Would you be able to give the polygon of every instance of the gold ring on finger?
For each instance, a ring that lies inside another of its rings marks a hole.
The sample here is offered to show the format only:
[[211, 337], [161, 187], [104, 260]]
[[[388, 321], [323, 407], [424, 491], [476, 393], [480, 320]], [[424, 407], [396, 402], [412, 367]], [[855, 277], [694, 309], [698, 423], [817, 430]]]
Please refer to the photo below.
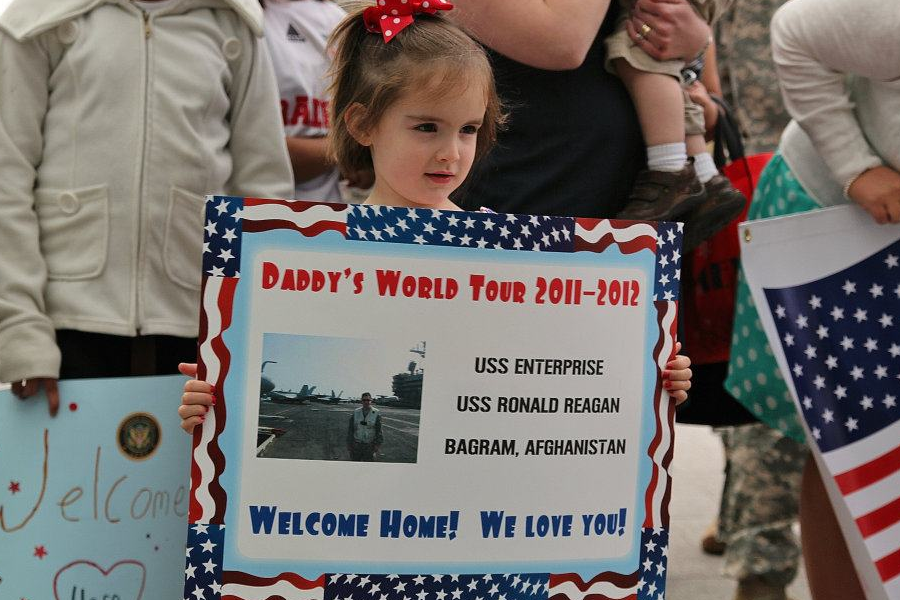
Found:
[[652, 31], [652, 29], [647, 23], [643, 23], [640, 29], [640, 34], [642, 38], [646, 38]]

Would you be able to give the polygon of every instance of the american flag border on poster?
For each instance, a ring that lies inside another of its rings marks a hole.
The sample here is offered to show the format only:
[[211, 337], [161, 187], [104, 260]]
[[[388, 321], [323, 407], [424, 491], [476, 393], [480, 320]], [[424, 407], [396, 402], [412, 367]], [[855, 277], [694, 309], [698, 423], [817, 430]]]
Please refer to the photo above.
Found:
[[[198, 378], [214, 382], [217, 404], [193, 435], [188, 539], [186, 548], [185, 599], [260, 600], [277, 597], [289, 600], [331, 600], [341, 585], [346, 593], [364, 580], [369, 591], [386, 583], [398, 591], [415, 579], [423, 589], [441, 589], [445, 579], [459, 583], [462, 576], [471, 590], [484, 590], [489, 598], [561, 600], [659, 600], [665, 595], [671, 477], [669, 470], [674, 448], [674, 403], [661, 384], [661, 373], [675, 353], [682, 225], [678, 223], [621, 221], [565, 217], [545, 217], [483, 213], [450, 213], [449, 221], [462, 222], [465, 231], [478, 225], [481, 237], [442, 234], [425, 240], [426, 228], [418, 235], [397, 235], [422, 219], [444, 211], [221, 196], [209, 196], [206, 205], [198, 364]], [[232, 358], [222, 336], [231, 324], [233, 299], [240, 277], [240, 247], [243, 234], [290, 229], [308, 238], [333, 230], [349, 241], [426, 244], [526, 251], [601, 252], [614, 246], [623, 254], [652, 252], [655, 266], [653, 300], [658, 336], [652, 352], [657, 371], [653, 400], [655, 411], [655, 431], [648, 448], [651, 465], [650, 481], [644, 493], [645, 516], [641, 529], [639, 560], [628, 573], [602, 572], [587, 580], [574, 573], [431, 575], [431, 588], [425, 576], [325, 574], [311, 580], [290, 572], [269, 578], [223, 569], [223, 550], [227, 495], [219, 481], [225, 467], [225, 457], [217, 442], [227, 419], [224, 383]]]

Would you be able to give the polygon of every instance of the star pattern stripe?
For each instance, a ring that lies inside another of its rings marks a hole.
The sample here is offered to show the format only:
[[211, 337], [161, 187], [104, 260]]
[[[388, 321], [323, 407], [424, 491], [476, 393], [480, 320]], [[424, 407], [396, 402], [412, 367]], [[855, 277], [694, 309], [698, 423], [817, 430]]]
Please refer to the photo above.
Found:
[[548, 596], [549, 574], [488, 574], [466, 575], [439, 574], [429, 575], [378, 575], [330, 574], [325, 589], [324, 600], [521, 600], [546, 600]]
[[241, 223], [241, 217], [244, 199], [238, 197], [212, 196], [207, 198], [204, 232], [202, 269], [205, 276], [222, 277], [239, 277], [242, 232]]
[[660, 301], [677, 301], [679, 297], [680, 278], [681, 250], [683, 227], [683, 223], [659, 222], [657, 226], [657, 257], [653, 299]]
[[184, 600], [217, 600], [221, 597], [222, 565], [224, 534], [224, 526], [196, 523], [189, 526], [186, 546]]
[[574, 247], [574, 219], [566, 217], [555, 217], [489, 213], [467, 213], [426, 209], [401, 208], [367, 205], [351, 205], [347, 219], [347, 238], [351, 240], [472, 248], [558, 252], [572, 252]]
[[799, 409], [830, 473], [833, 477], [862, 536], [870, 556], [885, 583], [900, 578], [900, 568], [893, 568], [900, 544], [900, 412], [900, 324], [897, 310], [900, 305], [900, 240], [861, 261], [821, 279], [800, 285], [764, 291], [787, 363], [790, 377], [797, 395]]

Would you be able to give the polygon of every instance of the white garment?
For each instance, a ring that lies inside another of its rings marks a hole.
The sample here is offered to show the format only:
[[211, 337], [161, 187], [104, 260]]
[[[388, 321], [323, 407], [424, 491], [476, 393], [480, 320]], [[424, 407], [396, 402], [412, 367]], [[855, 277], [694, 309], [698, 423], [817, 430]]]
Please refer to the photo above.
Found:
[[773, 54], [787, 110], [795, 120], [784, 132], [780, 150], [797, 179], [810, 194], [826, 206], [844, 203], [843, 188], [864, 171], [885, 163], [900, 170], [900, 17], [900, 3], [896, 0], [791, 0], [779, 9], [771, 22]]
[[[326, 42], [333, 29], [345, 17], [345, 12], [331, 0], [293, 0], [285, 2], [267, 2], [265, 9], [265, 35], [272, 59], [278, 85], [285, 135], [289, 137], [324, 137], [328, 130], [327, 72], [331, 63], [326, 54]], [[340, 176], [337, 168], [295, 186], [295, 198], [305, 200], [342, 201], [338, 184]]]
[[15, 0], [0, 17], [0, 350], [0, 382], [58, 375], [60, 357], [53, 330], [62, 328], [117, 335], [155, 334], [194, 337], [197, 333], [205, 193], [277, 197], [291, 194], [290, 169], [277, 110], [275, 81], [265, 44], [255, 36], [261, 34], [262, 12], [256, 0], [179, 0], [146, 14], [126, 0]]

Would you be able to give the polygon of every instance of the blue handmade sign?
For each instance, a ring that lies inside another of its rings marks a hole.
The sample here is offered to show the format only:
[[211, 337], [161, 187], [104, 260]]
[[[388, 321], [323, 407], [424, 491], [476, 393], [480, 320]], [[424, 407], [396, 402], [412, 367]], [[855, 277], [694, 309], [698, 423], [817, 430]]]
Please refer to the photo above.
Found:
[[62, 381], [59, 387], [63, 404], [56, 418], [49, 418], [46, 399], [17, 400], [9, 390], [0, 391], [0, 598], [32, 600], [150, 600], [180, 597], [183, 580], [184, 541], [189, 501], [188, 482], [190, 439], [180, 429], [176, 410], [184, 378], [179, 376]]

